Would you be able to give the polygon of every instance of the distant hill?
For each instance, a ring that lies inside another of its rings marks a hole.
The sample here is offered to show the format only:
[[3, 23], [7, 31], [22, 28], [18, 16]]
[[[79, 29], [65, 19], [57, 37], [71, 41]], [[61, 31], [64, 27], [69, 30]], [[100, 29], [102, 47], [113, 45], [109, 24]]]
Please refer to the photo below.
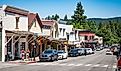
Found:
[[116, 17], [112, 18], [90, 18], [86, 19], [89, 21], [93, 21], [97, 23], [98, 24], [101, 22], [105, 22], [112, 21], [121, 22], [121, 17]]

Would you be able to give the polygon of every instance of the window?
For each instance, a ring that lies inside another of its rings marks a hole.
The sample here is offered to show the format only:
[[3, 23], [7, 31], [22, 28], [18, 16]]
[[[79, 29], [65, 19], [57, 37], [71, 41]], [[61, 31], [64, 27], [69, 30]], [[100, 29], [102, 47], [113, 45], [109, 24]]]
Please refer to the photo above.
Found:
[[52, 38], [53, 36], [53, 30], [52, 32]]
[[55, 39], [56, 37], [56, 30], [55, 32]]
[[92, 40], [92, 36], [90, 36], [90, 40]]
[[20, 29], [18, 27], [19, 18], [21, 17], [15, 17], [16, 21], [16, 29]]
[[85, 36], [85, 40], [88, 40], [88, 36]]
[[44, 25], [43, 28], [46, 29], [50, 29], [51, 27], [52, 26], [48, 26]]
[[59, 28], [60, 34], [62, 29], [63, 28]]
[[36, 27], [36, 18], [34, 21], [35, 25], [33, 26]]
[[63, 31], [63, 35], [64, 37], [65, 30], [64, 28]]
[[69, 40], [69, 33], [67, 36], [67, 40]]
[[77, 30], [75, 30], [75, 40], [77, 40], [76, 36], [77, 34]]

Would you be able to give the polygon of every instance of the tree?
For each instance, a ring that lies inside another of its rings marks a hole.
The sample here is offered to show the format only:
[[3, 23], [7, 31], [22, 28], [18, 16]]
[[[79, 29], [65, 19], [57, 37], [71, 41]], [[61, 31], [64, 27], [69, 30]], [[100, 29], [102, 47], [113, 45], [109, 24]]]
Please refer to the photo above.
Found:
[[55, 14], [54, 20], [58, 21], [57, 20], [59, 19], [59, 15]]
[[66, 14], [64, 17], [64, 21], [68, 21], [68, 18]]
[[[77, 2], [77, 6], [75, 12], [74, 10], [74, 15], [70, 17], [72, 17], [72, 24], [73, 24], [75, 28], [82, 29], [85, 27], [82, 25], [85, 25], [85, 21], [87, 17], [85, 16], [84, 15], [84, 10], [82, 5], [80, 1], [78, 4]], [[77, 27], [79, 26], [81, 26], [82, 27]], [[77, 26], [77, 25], [78, 25], [78, 26]]]
[[44, 19], [48, 20], [51, 20], [51, 16], [49, 16]]
[[59, 18], [59, 15], [55, 14], [56, 15], [49, 16], [44, 19], [51, 20], [56, 20], [56, 22]]
[[100, 22], [98, 26], [98, 30], [102, 28], [102, 22]]

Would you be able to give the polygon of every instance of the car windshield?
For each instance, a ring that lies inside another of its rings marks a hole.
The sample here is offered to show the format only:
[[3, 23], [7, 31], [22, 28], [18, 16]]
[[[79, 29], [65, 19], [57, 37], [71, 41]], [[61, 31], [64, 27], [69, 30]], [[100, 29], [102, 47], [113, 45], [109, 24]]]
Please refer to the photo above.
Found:
[[78, 50], [72, 50], [69, 52], [76, 52]]
[[47, 54], [52, 53], [52, 50], [47, 50], [43, 53]]
[[60, 52], [60, 54], [65, 52], [61, 51], [58, 51], [59, 54]]

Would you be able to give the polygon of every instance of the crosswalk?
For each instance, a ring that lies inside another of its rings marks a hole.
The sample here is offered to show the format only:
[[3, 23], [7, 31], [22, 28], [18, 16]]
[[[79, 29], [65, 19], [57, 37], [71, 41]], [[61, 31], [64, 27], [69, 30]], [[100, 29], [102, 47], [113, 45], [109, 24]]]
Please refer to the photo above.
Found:
[[40, 65], [47, 66], [47, 65], [54, 66], [70, 66], [68, 67], [72, 66], [77, 67], [81, 66], [90, 67], [100, 67], [105, 68], [109, 67], [116, 68], [116, 65], [110, 66], [112, 65], [100, 64], [73, 64], [63, 63], [59, 64], [61, 63], [35, 63], [31, 64], [27, 64], [32, 66], [33, 65], [38, 65], [42, 66]]

